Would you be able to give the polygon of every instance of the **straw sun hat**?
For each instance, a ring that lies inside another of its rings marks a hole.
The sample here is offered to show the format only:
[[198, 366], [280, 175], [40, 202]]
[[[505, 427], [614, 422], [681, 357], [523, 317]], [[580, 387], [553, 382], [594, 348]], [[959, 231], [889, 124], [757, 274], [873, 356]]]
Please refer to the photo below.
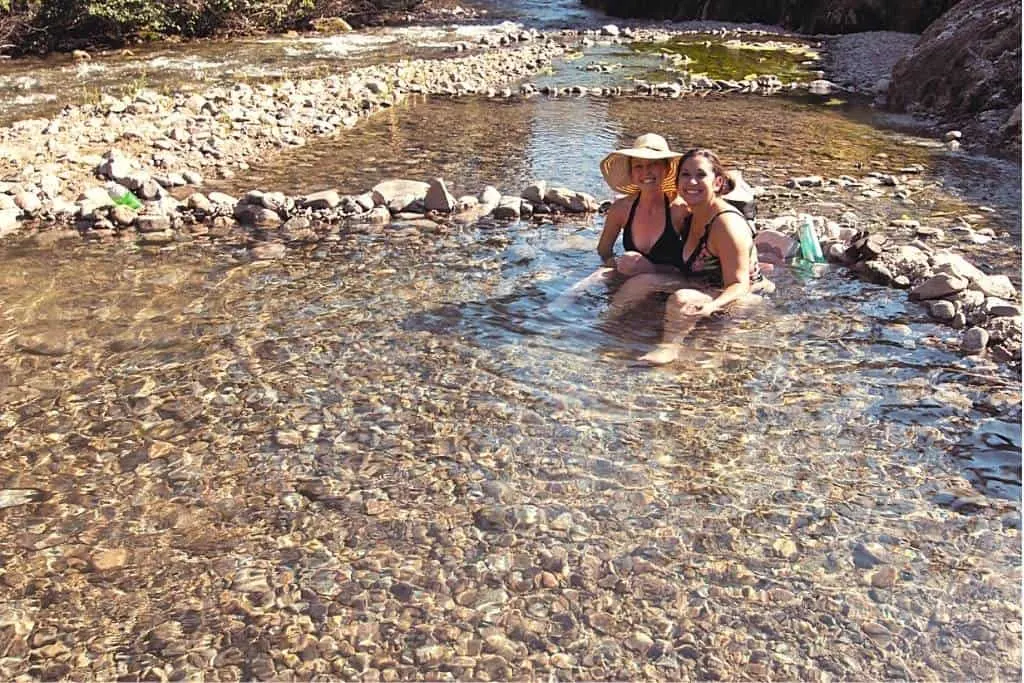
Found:
[[666, 141], [662, 136], [652, 133], [647, 133], [636, 138], [632, 147], [615, 151], [607, 155], [600, 164], [601, 171], [605, 180], [612, 189], [619, 193], [628, 195], [637, 193], [641, 190], [631, 181], [630, 166], [630, 159], [663, 159], [668, 161], [668, 167], [663, 184], [663, 192], [675, 192], [676, 170], [681, 154], [670, 150]]

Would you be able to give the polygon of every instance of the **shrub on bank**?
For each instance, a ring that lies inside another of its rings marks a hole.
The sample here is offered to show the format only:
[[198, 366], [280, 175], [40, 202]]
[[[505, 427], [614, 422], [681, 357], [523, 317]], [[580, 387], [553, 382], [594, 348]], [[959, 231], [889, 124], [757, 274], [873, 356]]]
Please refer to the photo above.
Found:
[[340, 15], [355, 24], [369, 23], [391, 12], [407, 11], [421, 4], [422, 0], [0, 0], [0, 52], [16, 54], [32, 51], [66, 50], [91, 46], [119, 46], [134, 42], [173, 36], [195, 37], [280, 31], [307, 28], [314, 19]]

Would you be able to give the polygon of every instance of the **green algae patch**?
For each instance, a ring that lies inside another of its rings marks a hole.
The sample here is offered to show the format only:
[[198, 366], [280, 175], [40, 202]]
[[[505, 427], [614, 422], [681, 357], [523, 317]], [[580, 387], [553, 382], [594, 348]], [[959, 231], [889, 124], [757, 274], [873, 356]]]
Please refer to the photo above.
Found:
[[821, 56], [807, 44], [780, 41], [752, 42], [730, 40], [723, 42], [701, 37], [688, 36], [683, 38], [660, 42], [635, 42], [630, 46], [635, 53], [646, 55], [660, 55], [666, 65], [665, 70], [671, 73], [685, 71], [694, 74], [704, 74], [713, 79], [741, 80], [750, 76], [774, 75], [784, 82], [805, 81], [811, 77], [809, 70], [814, 68]]

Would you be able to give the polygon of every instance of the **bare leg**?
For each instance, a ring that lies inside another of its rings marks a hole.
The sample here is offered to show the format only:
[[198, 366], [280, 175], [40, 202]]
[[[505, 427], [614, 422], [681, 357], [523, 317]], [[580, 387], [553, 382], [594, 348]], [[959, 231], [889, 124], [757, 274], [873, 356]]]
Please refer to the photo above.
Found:
[[615, 293], [610, 304], [610, 308], [613, 313], [621, 313], [644, 299], [657, 292], [670, 292], [676, 290], [685, 283], [682, 277], [676, 273], [651, 272], [633, 276], [624, 282]]
[[662, 365], [672, 362], [678, 358], [680, 351], [680, 342], [693, 328], [702, 316], [697, 316], [687, 313], [691, 308], [710, 302], [713, 297], [703, 292], [692, 289], [682, 289], [673, 293], [666, 304], [665, 322], [662, 342], [652, 351], [642, 356], [639, 360], [652, 365]]
[[592, 288], [599, 284], [607, 284], [619, 278], [616, 268], [602, 267], [573, 285], [548, 305], [548, 309], [553, 312], [563, 311], [578, 297]]

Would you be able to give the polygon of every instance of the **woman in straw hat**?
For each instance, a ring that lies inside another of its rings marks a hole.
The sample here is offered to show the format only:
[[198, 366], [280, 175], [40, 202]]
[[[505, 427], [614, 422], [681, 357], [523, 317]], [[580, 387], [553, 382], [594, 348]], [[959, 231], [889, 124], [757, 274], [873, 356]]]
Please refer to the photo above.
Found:
[[[597, 250], [604, 267], [629, 278], [642, 273], [676, 272], [681, 264], [681, 242], [677, 228], [687, 211], [685, 204], [674, 202], [676, 168], [681, 154], [671, 151], [663, 137], [652, 132], [637, 137], [632, 147], [615, 151], [605, 157], [600, 166], [603, 176], [611, 188], [624, 196], [615, 201], [608, 210]], [[624, 254], [616, 259], [613, 248], [621, 233]]]
[[[736, 312], [759, 302], [759, 293], [771, 292], [775, 287], [761, 275], [751, 227], [742, 213], [725, 199], [725, 195], [733, 190], [735, 182], [725, 170], [717, 156], [708, 149], [693, 149], [682, 156], [678, 164], [677, 189], [679, 199], [687, 205], [689, 213], [681, 222], [681, 274], [690, 280], [687, 286], [674, 292], [667, 301], [663, 343], [640, 359], [653, 364], [664, 364], [677, 359], [680, 350], [679, 341], [702, 319], [725, 310]], [[651, 276], [640, 276], [626, 282], [630, 289], [649, 290], [657, 287], [661, 282], [645, 282]]]

